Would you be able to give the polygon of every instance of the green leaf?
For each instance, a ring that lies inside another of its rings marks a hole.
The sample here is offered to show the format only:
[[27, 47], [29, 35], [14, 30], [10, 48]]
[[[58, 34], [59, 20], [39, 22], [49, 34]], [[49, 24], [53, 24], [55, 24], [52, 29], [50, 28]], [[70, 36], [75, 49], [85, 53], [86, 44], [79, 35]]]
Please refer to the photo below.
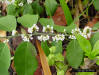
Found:
[[97, 22], [92, 29], [93, 30], [98, 30], [99, 28], [99, 22]]
[[77, 34], [76, 37], [80, 46], [82, 49], [82, 51], [83, 49], [87, 56], [89, 56], [91, 52], [91, 50], [92, 48], [90, 43], [89, 40], [88, 40], [79, 34]]
[[99, 40], [99, 32], [97, 32], [90, 38], [90, 42], [93, 47], [96, 42], [97, 41]]
[[54, 30], [56, 30], [58, 32], [64, 32], [64, 28], [65, 29], [67, 33], [71, 33], [71, 30], [75, 28], [76, 26], [76, 25], [64, 26], [54, 25]]
[[34, 15], [26, 14], [27, 15], [23, 15], [23, 16], [18, 18], [17, 21], [25, 27], [31, 27], [32, 25], [37, 23], [38, 19], [38, 15]]
[[99, 0], [94, 0], [94, 2], [93, 3], [96, 10], [99, 11]]
[[78, 72], [77, 75], [94, 75], [96, 73], [92, 72]]
[[39, 5], [41, 4], [38, 3], [38, 1], [34, 1], [32, 4], [33, 10], [35, 11], [32, 11], [36, 14], [40, 14], [39, 15], [43, 13], [43, 7]]
[[3, 43], [0, 43], [0, 75], [8, 75], [8, 69], [10, 65], [10, 51], [7, 45]]
[[94, 56], [94, 57], [99, 54], [99, 39], [95, 44], [92, 51], [92, 56]]
[[62, 49], [63, 51], [62, 46], [62, 41], [58, 41], [58, 42], [53, 41], [52, 43], [53, 44], [51, 45], [56, 47], [56, 49], [55, 53], [62, 53]]
[[71, 33], [72, 29], [73, 29], [77, 26], [74, 24], [69, 25], [71, 26], [66, 26], [66, 31], [67, 33]]
[[62, 8], [64, 12], [65, 18], [68, 26], [69, 25], [73, 22], [73, 19], [70, 11], [68, 5], [67, 5], [65, 0], [60, 0], [60, 3]]
[[46, 55], [47, 56], [48, 56], [50, 52], [49, 49], [48, 44], [47, 46], [47, 41], [43, 42], [41, 42], [41, 46], [44, 51], [44, 52]]
[[44, 3], [46, 10], [47, 15], [49, 16], [53, 16], [55, 11], [56, 11], [56, 9], [58, 5], [56, 1], [57, 0], [45, 0], [45, 3]]
[[12, 31], [12, 30], [16, 29], [16, 18], [13, 16], [10, 15], [0, 18], [0, 30], [8, 31]]
[[15, 65], [16, 71], [18, 75], [33, 75], [33, 74], [36, 70], [38, 65], [37, 60], [34, 53], [35, 51], [35, 47], [29, 42], [22, 42], [18, 47], [16, 50], [14, 58]]
[[11, 15], [16, 16], [16, 6], [12, 4], [11, 4], [7, 6], [7, 15]]
[[53, 26], [54, 25], [54, 21], [52, 19], [44, 18], [40, 18], [39, 22], [40, 22], [42, 26], [47, 26], [48, 25]]
[[80, 65], [83, 59], [83, 51], [79, 45], [78, 41], [76, 40], [72, 40], [67, 46], [66, 51], [67, 49], [66, 53], [66, 57], [69, 64], [71, 66], [74, 68], [78, 68]]
[[71, 30], [75, 28], [77, 26], [73, 24], [69, 26], [65, 26], [67, 27], [63, 26], [55, 25], [53, 19], [44, 18], [40, 18], [39, 22], [40, 22], [42, 26], [47, 26], [48, 25], [53, 26], [54, 30], [56, 30], [58, 32], [64, 32], [64, 30], [65, 28], [67, 33], [71, 33]]
[[28, 14], [33, 14], [33, 10], [31, 5], [26, 3], [24, 7], [23, 14], [23, 15]]

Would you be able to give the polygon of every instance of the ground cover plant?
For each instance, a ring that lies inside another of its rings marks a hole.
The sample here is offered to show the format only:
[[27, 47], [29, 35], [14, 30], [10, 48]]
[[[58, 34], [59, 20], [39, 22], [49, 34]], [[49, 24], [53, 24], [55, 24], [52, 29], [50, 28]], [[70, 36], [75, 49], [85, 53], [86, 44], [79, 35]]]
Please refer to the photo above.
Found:
[[99, 8], [98, 3], [99, 5], [99, 0], [0, 0], [0, 75], [98, 75], [99, 73]]

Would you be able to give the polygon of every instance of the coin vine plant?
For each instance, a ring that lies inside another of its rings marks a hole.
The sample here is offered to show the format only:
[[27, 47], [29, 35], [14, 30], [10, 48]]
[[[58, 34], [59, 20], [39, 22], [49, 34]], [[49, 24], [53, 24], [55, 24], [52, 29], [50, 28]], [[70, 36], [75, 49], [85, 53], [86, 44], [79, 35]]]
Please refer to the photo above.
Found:
[[[0, 41], [0, 75], [9, 75], [9, 74], [8, 70], [10, 66], [11, 60], [14, 60], [14, 64], [16, 71], [17, 75], [33, 75], [35, 71], [36, 71], [38, 66], [38, 62], [36, 58], [37, 54], [37, 52], [36, 48], [31, 42], [32, 39], [34, 42], [34, 39], [38, 40], [41, 42], [41, 46], [46, 56], [49, 66], [55, 66], [57, 73], [57, 75], [64, 75], [70, 65], [73, 68], [79, 68], [82, 64], [83, 63], [84, 65], [84, 58], [87, 58], [93, 61], [95, 61], [96, 64], [99, 65], [99, 32], [95, 32], [92, 36], [92, 31], [97, 31], [99, 27], [97, 26], [99, 23], [99, 22], [92, 28], [88, 26], [85, 26], [84, 29], [80, 29], [75, 23], [75, 18], [73, 22], [73, 19], [67, 4], [66, 5], [65, 0], [60, 0], [60, 4], [62, 8], [64, 11], [65, 17], [67, 22], [67, 26], [63, 26], [55, 25], [53, 20], [52, 17], [58, 5], [59, 4], [55, 1], [57, 0], [45, 0], [44, 5], [46, 12], [47, 16], [50, 16], [50, 18], [41, 18], [40, 16], [43, 12], [44, 8], [39, 4], [39, 0], [34, 1], [32, 0], [4, 0], [6, 1], [2, 1], [2, 3], [5, 2], [7, 6], [6, 11], [7, 9], [7, 15], [2, 17], [0, 17], [0, 30], [6, 31], [7, 32], [12, 33], [11, 35], [7, 36], [0, 36], [0, 39], [5, 39], [2, 41]], [[13, 55], [12, 57], [8, 46], [7, 43], [9, 43], [11, 38], [18, 38], [16, 37], [21, 37], [23, 41], [20, 43], [16, 49], [14, 57]], [[64, 41], [65, 42], [68, 41], [69, 39], [69, 43], [66, 46], [65, 51], [66, 49], [66, 56], [64, 57], [62, 53], [64, 49], [62, 45]], [[91, 4], [95, 3], [93, 4], [98, 12], [99, 8], [97, 6], [97, 1], [99, 4], [99, 0], [92, 0]], [[20, 34], [17, 30], [17, 27], [20, 26], [21, 25], [21, 32]], [[68, 17], [65, 15], [69, 15]], [[77, 19], [80, 17], [76, 18]], [[65, 59], [66, 57], [66, 61]]]

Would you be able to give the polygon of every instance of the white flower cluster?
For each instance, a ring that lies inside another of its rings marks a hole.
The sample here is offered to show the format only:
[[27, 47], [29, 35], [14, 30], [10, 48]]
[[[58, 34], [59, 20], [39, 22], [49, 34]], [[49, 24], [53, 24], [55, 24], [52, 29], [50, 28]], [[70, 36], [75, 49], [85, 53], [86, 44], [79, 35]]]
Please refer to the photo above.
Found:
[[7, 5], [12, 4], [16, 3], [15, 2], [15, 0], [5, 0], [5, 2]]
[[69, 36], [70, 39], [76, 39], [75, 34], [75, 33], [79, 33], [81, 35], [86, 38], [90, 38], [91, 34], [91, 30], [93, 30], [88, 26], [87, 26], [83, 29], [83, 33], [79, 28], [76, 28], [71, 31], [72, 35]]
[[21, 2], [17, 5], [21, 7], [23, 6], [23, 2]]
[[[24, 34], [21, 34], [21, 36], [23, 40], [24, 41], [28, 41], [28, 43], [30, 38], [32, 40], [33, 39], [32, 34], [34, 32], [39, 31], [39, 27], [35, 24], [33, 24], [33, 26], [29, 28], [28, 27], [28, 32], [29, 34], [28, 35]], [[65, 35], [63, 34], [57, 34], [54, 36], [52, 36], [52, 40], [55, 41], [59, 41], [59, 40], [63, 41], [65, 39]], [[41, 41], [46, 41], [50, 39], [50, 37], [47, 33], [46, 36], [44, 33], [43, 35], [37, 36], [37, 39]], [[44, 26], [42, 32], [49, 33], [53, 33], [53, 27], [49, 25], [45, 26], [47, 27]], [[14, 30], [12, 32], [12, 36], [15, 36], [17, 32], [18, 31]]]
[[32, 3], [32, 0], [27, 0], [27, 3], [30, 4]]
[[29, 41], [30, 38], [32, 40], [33, 39], [32, 34], [34, 32], [39, 30], [39, 27], [35, 24], [33, 24], [33, 26], [29, 28], [28, 29], [28, 33], [31, 33], [28, 35], [22, 34], [21, 36], [23, 40], [24, 41], [30, 42]]
[[[49, 25], [45, 26], [47, 27], [44, 26], [43, 28], [43, 32], [52, 33], [53, 33], [53, 27]], [[42, 35], [37, 37], [38, 39], [38, 40], [42, 41], [46, 41], [50, 39], [49, 35]]]
[[36, 37], [39, 38], [37, 39], [41, 41], [45, 41], [49, 40], [50, 36], [49, 38], [49, 35], [43, 35]]
[[54, 41], [59, 41], [59, 40], [63, 41], [65, 39], [65, 35], [63, 34], [58, 34], [52, 37], [53, 42]]
[[47, 27], [44, 26], [43, 28], [43, 32], [49, 32], [53, 33], [53, 26], [47, 25]]
[[29, 28], [28, 27], [28, 32], [32, 34], [33, 32], [38, 31], [39, 31], [39, 27], [35, 24], [33, 24], [33, 26]]
[[[77, 33], [83, 36], [83, 37], [85, 37], [85, 38], [90, 38], [91, 35], [91, 31], [92, 29], [89, 26], [86, 26], [83, 30], [82, 32], [79, 28], [76, 28], [71, 31], [72, 35], [69, 36], [70, 39], [76, 39], [75, 35]], [[47, 34], [46, 33], [53, 33], [54, 31], [53, 31], [53, 26], [48, 25], [43, 27], [43, 29], [42, 32], [44, 32], [45, 34], [39, 36], [37, 36], [37, 39], [41, 41], [46, 41], [50, 39], [50, 36]], [[33, 37], [32, 37], [32, 33], [39, 31], [39, 27], [36, 24], [33, 24], [33, 26], [32, 27], [28, 28], [28, 32], [30, 34], [26, 35], [26, 34], [23, 34], [21, 36], [24, 41], [28, 41], [29, 42], [29, 39], [31, 39], [32, 41]], [[59, 34], [55, 34], [55, 36], [52, 36], [52, 40], [58, 42], [58, 41], [63, 41], [65, 39], [65, 34], [61, 34], [60, 32]], [[14, 30], [12, 31], [12, 36], [15, 36], [17, 32], [18, 31]], [[64, 30], [66, 32], [66, 30]], [[46, 34], [46, 35], [45, 34]]]
[[29, 39], [33, 40], [31, 39], [33, 39], [32, 34], [30, 35], [21, 34], [22, 40], [25, 41], [29, 42]]

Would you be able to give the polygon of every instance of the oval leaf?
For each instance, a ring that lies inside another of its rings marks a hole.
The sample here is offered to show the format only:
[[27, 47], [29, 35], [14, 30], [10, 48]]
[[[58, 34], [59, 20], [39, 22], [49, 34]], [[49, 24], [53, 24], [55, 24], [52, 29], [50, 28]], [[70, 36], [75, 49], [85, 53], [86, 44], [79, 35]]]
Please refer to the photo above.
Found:
[[8, 31], [12, 31], [12, 30], [16, 29], [16, 18], [13, 16], [10, 15], [0, 18], [0, 30]]
[[34, 15], [26, 14], [28, 15], [23, 15], [23, 16], [18, 18], [17, 21], [25, 27], [31, 27], [32, 25], [37, 23], [38, 19], [38, 15]]
[[12, 4], [11, 4], [7, 6], [7, 15], [11, 15], [16, 16], [16, 6]]
[[37, 60], [33, 52], [35, 51], [35, 49], [33, 45], [29, 42], [22, 42], [18, 47], [16, 50], [14, 58], [15, 65], [16, 71], [18, 74], [19, 75], [33, 75], [33, 74], [36, 70], [38, 65]]
[[80, 44], [76, 41], [78, 40], [73, 40], [68, 44], [67, 48], [66, 57], [69, 64], [71, 66], [74, 68], [78, 68], [80, 65], [82, 61], [83, 57], [83, 51], [79, 45]]
[[0, 75], [8, 75], [8, 69], [10, 65], [10, 51], [7, 45], [3, 43], [0, 43]]

